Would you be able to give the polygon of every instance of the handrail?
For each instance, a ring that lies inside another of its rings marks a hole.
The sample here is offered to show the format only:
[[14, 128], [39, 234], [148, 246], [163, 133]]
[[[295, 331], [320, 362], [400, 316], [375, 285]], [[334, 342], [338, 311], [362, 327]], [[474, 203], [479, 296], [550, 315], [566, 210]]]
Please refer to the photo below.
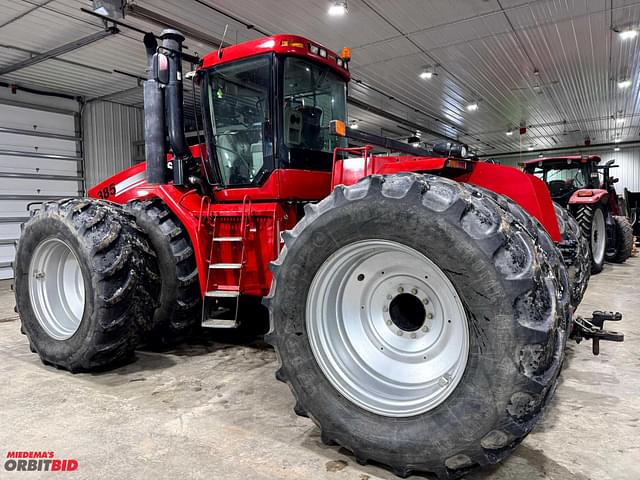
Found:
[[332, 165], [332, 182], [335, 178], [335, 168], [337, 161], [337, 156], [338, 152], [354, 153], [358, 153], [362, 152], [364, 160], [364, 176], [368, 175], [369, 160], [370, 156], [369, 153], [374, 147], [370, 145], [366, 145], [361, 147], [335, 147], [334, 149]]

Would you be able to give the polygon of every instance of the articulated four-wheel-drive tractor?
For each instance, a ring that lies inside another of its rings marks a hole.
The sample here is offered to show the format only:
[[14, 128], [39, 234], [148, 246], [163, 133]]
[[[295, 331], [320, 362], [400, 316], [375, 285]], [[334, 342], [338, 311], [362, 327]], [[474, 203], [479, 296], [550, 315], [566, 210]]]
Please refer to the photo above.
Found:
[[524, 170], [541, 178], [547, 185], [554, 202], [568, 209], [580, 226], [583, 234], [589, 241], [589, 250], [591, 257], [591, 273], [599, 273], [603, 268], [605, 260], [617, 263], [625, 262], [630, 256], [633, 246], [633, 228], [627, 217], [623, 214], [614, 185], [618, 180], [610, 175], [610, 169], [614, 167], [612, 159], [602, 166], [600, 156], [585, 156], [551, 157], [524, 162]]
[[615, 314], [596, 312], [591, 320], [571, 319], [589, 276], [571, 274], [572, 261], [583, 244], [578, 228], [567, 218], [558, 219], [545, 183], [516, 169], [465, 158], [463, 146], [448, 144], [427, 151], [386, 139], [363, 136], [400, 154], [373, 156], [371, 147], [347, 147], [357, 132], [345, 129], [349, 52], [339, 56], [313, 41], [290, 35], [277, 35], [222, 49], [200, 59], [192, 81], [201, 89], [203, 139], [194, 146], [187, 145], [183, 121], [182, 35], [168, 29], [159, 47], [153, 34], [145, 36], [150, 72], [144, 86], [146, 163], [133, 166], [89, 190], [90, 197], [46, 203], [24, 226], [15, 264], [16, 299], [25, 335], [44, 363], [75, 372], [105, 369], [130, 359], [140, 342], [152, 347], [175, 343], [198, 327], [233, 328], [253, 318], [238, 313], [246, 299], [262, 298], [270, 313], [270, 330], [265, 339], [275, 347], [280, 363], [275, 377], [289, 384], [296, 400], [295, 411], [318, 424], [323, 442], [342, 445], [353, 452], [358, 462], [372, 461], [388, 465], [401, 477], [418, 470], [449, 479], [504, 459], [532, 429], [556, 387], [568, 337], [613, 340], [623, 337], [602, 329], [604, 321], [620, 319]]

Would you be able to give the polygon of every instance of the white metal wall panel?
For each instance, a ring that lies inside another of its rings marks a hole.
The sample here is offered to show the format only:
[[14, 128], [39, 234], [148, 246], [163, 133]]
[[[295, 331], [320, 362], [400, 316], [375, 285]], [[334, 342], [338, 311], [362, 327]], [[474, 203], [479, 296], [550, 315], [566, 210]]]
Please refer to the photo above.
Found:
[[[10, 264], [15, 257], [15, 243], [20, 234], [20, 225], [28, 216], [27, 207], [29, 203], [82, 194], [82, 165], [78, 155], [80, 139], [76, 130], [75, 110], [60, 109], [56, 106], [65, 103], [64, 99], [51, 101], [53, 97], [38, 98], [40, 104], [25, 103], [24, 95], [9, 96], [4, 92], [0, 97], [0, 279], [12, 278], [13, 274]], [[72, 101], [63, 106], [74, 106]]]
[[104, 101], [96, 101], [87, 104], [83, 112], [83, 123], [86, 185], [89, 188], [119, 171], [131, 166], [134, 155], [134, 142], [144, 141], [144, 115], [142, 109]]
[[[612, 148], [602, 149], [593, 149], [588, 151], [581, 149], [544, 154], [549, 156], [562, 155], [571, 155], [592, 154], [601, 156], [603, 163], [615, 158], [615, 164], [620, 166], [612, 170], [612, 174], [620, 180], [615, 186], [618, 194], [622, 194], [625, 187], [632, 191], [640, 192], [640, 145], [622, 148], [619, 152], [614, 152]], [[531, 159], [535, 159], [537, 155], [524, 154], [520, 156], [500, 157], [496, 159], [502, 164], [507, 165], [517, 166], [520, 162]]]

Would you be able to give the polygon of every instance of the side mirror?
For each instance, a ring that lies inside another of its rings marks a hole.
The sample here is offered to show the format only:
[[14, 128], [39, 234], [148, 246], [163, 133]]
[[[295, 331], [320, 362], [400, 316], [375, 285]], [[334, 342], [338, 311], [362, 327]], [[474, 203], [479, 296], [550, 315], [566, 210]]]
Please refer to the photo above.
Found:
[[168, 59], [166, 55], [162, 53], [155, 53], [153, 57], [152, 66], [153, 69], [152, 74], [152, 78], [162, 85], [167, 85], [169, 82], [169, 63]]

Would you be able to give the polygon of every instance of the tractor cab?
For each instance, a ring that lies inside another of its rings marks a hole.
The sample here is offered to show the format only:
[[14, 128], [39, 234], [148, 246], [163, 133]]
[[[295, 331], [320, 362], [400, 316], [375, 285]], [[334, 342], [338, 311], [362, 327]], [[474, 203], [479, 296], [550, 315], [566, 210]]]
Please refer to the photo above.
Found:
[[524, 172], [535, 175], [546, 183], [554, 201], [566, 207], [572, 196], [577, 190], [586, 189], [602, 189], [603, 179], [598, 166], [601, 157], [595, 156], [572, 156], [566, 157], [543, 158], [529, 161], [524, 163]]
[[[324, 183], [328, 180], [335, 147], [346, 147], [346, 138], [331, 133], [330, 124], [335, 121], [346, 122], [346, 86], [349, 79], [347, 60], [319, 45], [302, 38], [288, 35], [277, 35], [220, 50], [205, 56], [196, 76], [201, 92], [208, 156], [205, 166], [208, 178], [220, 188], [261, 187], [277, 170], [301, 170], [319, 173], [318, 177]], [[279, 185], [280, 196], [287, 196]]]

